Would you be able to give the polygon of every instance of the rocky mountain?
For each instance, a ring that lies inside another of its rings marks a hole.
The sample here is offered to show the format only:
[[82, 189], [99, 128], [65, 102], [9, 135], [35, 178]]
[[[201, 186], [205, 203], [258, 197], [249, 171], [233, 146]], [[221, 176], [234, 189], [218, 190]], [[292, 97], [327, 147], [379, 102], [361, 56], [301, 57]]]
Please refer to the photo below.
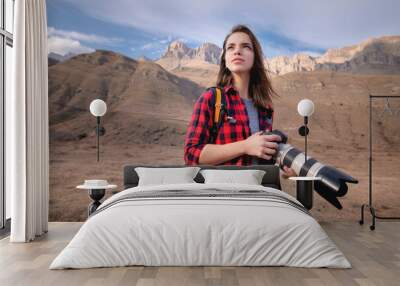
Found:
[[173, 41], [168, 47], [166, 51], [162, 57], [158, 60], [156, 62], [168, 70], [172, 70], [183, 66], [190, 65], [192, 61], [203, 62], [218, 65], [220, 60], [219, 59], [222, 51], [223, 50], [216, 45], [211, 43], [204, 43], [200, 46], [196, 48], [190, 48], [186, 46], [183, 42], [179, 41]]
[[319, 70], [345, 72], [367, 74], [385, 74], [400, 73], [400, 36], [386, 36], [378, 38], [371, 38], [359, 44], [351, 46], [335, 49], [328, 49], [326, 53], [319, 57], [314, 57], [304, 54], [296, 54], [292, 57], [282, 56], [277, 57], [267, 60], [267, 66], [271, 73], [277, 75], [284, 74], [295, 71], [308, 71]]
[[340, 49], [330, 49], [321, 57], [316, 59], [317, 64], [315, 68], [317, 70], [326, 70], [344, 72], [360, 73], [369, 74], [378, 73], [387, 74], [400, 73], [400, 36], [385, 36], [387, 37], [373, 38], [363, 42], [361, 44], [347, 47]]
[[278, 56], [273, 58], [269, 60], [264, 59], [264, 64], [269, 72], [275, 75], [279, 75], [288, 73], [296, 71], [311, 71], [315, 69], [316, 62], [314, 58], [306, 54], [299, 53], [294, 55], [293, 57], [283, 56]]
[[173, 41], [175, 42], [170, 43], [165, 53], [162, 57], [163, 58], [173, 57], [179, 59], [183, 59], [186, 57], [190, 59], [193, 53], [193, 49], [192, 49], [188, 47], [182, 42], [178, 41]]
[[346, 62], [360, 54], [373, 51], [377, 51], [386, 54], [396, 56], [400, 56], [400, 36], [385, 36], [377, 38], [371, 38], [364, 41], [359, 44], [342, 48], [336, 49], [328, 49], [326, 53], [322, 56], [318, 58], [317, 63], [336, 63], [338, 64]]
[[104, 121], [112, 135], [106, 140], [146, 143], [154, 143], [177, 144], [177, 134], [181, 134], [187, 127], [180, 123], [190, 117], [194, 100], [204, 91], [196, 84], [188, 80], [180, 78], [168, 72], [156, 63], [137, 61], [116, 53], [108, 51], [97, 51], [89, 54], [82, 54], [65, 61], [49, 67], [49, 107], [50, 133], [50, 140], [81, 140], [90, 135], [93, 136], [92, 127], [84, 122], [93, 122], [94, 118], [89, 111], [89, 106], [92, 100], [99, 98], [107, 102], [107, 111]]
[[199, 47], [195, 49], [194, 50], [194, 58], [200, 60], [213, 64], [219, 64], [220, 62], [220, 58], [222, 51], [222, 49], [216, 45], [211, 43], [204, 43]]
[[[314, 71], [319, 70], [345, 72], [364, 74], [396, 74], [400, 73], [400, 36], [386, 36], [378, 38], [372, 38], [356, 45], [334, 49], [328, 49], [321, 57], [314, 57], [303, 53], [299, 53], [292, 56], [280, 56], [264, 59], [264, 63], [266, 68], [273, 76], [286, 74], [291, 72]], [[186, 46], [183, 42], [175, 41], [169, 45], [165, 53], [157, 62], [167, 70], [179, 76], [194, 80], [197, 74], [206, 74], [215, 78], [218, 68], [212, 67], [219, 64], [219, 60], [222, 49], [213, 44], [206, 43], [197, 48], [193, 49]], [[207, 85], [208, 81], [203, 78], [199, 78], [194, 81], [202, 85]]]

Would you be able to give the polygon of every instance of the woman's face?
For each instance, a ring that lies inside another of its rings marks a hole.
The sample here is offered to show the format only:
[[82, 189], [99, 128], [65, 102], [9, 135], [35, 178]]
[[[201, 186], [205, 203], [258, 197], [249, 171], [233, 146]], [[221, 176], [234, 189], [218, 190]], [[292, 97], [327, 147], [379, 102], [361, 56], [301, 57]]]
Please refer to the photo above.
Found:
[[254, 50], [250, 38], [246, 33], [241, 32], [237, 32], [230, 35], [226, 43], [226, 47], [225, 60], [227, 68], [233, 73], [243, 73], [250, 72], [254, 62]]

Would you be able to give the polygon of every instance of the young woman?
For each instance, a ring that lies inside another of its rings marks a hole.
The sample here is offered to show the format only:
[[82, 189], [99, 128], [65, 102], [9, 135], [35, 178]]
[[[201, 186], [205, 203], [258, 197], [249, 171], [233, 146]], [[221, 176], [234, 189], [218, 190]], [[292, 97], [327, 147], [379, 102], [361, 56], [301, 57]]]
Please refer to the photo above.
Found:
[[[242, 24], [234, 27], [224, 40], [220, 68], [217, 81], [217, 87], [221, 88], [222, 92], [225, 97], [227, 109], [217, 136], [215, 142], [210, 142], [210, 131], [213, 124], [215, 105], [215, 93], [210, 89], [200, 96], [195, 104], [194, 111], [186, 135], [184, 151], [184, 157], [187, 165], [207, 164], [214, 165], [246, 165], [257, 164], [258, 158], [270, 160], [277, 150], [277, 142], [282, 139], [276, 135], [262, 135], [263, 130], [272, 131], [273, 112], [272, 95], [275, 94], [264, 68], [262, 48], [257, 39], [250, 29]], [[285, 167], [284, 177], [295, 176], [294, 171], [289, 168]]]

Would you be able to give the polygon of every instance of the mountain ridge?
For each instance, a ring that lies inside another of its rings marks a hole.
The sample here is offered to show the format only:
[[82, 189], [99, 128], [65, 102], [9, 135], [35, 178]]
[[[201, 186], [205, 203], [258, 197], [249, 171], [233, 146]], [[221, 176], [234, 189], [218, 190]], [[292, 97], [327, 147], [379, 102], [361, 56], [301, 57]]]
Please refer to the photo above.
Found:
[[[357, 73], [389, 73], [400, 73], [400, 36], [384, 36], [376, 38], [370, 38], [358, 44], [339, 48], [328, 49], [324, 54], [319, 57], [314, 57], [304, 53], [297, 53], [291, 56], [279, 56], [271, 58], [264, 58], [264, 63], [267, 70], [273, 75], [280, 75], [296, 71], [309, 71], [320, 70]], [[165, 53], [155, 62], [159, 64], [169, 71], [193, 65], [192, 61], [202, 61], [206, 63], [217, 65], [219, 64], [222, 51], [217, 45], [210, 43], [205, 43], [197, 48], [189, 48], [183, 42], [177, 41], [173, 41], [167, 48]]]

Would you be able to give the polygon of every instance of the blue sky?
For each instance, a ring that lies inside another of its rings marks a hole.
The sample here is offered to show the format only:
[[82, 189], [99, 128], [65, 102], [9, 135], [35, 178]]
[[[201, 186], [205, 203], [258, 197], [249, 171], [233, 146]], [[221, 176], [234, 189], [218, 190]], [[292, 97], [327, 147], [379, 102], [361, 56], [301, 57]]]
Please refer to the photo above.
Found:
[[157, 0], [140, 1], [136, 0], [47, 0], [48, 29], [49, 37], [49, 51], [61, 54], [90, 52], [99, 49], [112, 50], [136, 59], [142, 55], [155, 60], [161, 56], [170, 42], [176, 40], [184, 41], [189, 47], [196, 47], [205, 42], [211, 42], [221, 47], [223, 39], [234, 24], [246, 24], [253, 30], [262, 44], [265, 56], [272, 57], [279, 55], [292, 55], [301, 51], [317, 57], [329, 48], [336, 48], [356, 44], [371, 37], [377, 37], [387, 35], [400, 35], [400, 18], [397, 14], [400, 9], [400, 1], [390, 0], [346, 0], [325, 1], [303, 0], [260, 1], [252, 0], [243, 1], [233, 0], [207, 0], [197, 1], [171, 0], [167, 1]]

